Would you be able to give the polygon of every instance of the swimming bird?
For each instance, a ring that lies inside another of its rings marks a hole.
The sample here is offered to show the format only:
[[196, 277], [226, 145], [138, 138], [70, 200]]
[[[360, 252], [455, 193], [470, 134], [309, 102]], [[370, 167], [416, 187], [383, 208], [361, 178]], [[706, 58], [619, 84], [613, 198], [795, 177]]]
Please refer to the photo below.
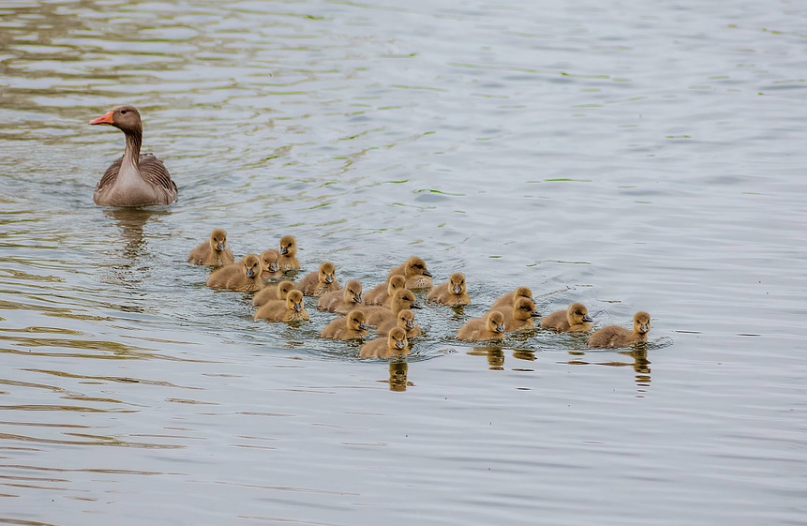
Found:
[[573, 303], [565, 310], [558, 310], [543, 318], [540, 323], [540, 327], [546, 329], [558, 332], [588, 332], [591, 328], [592, 318], [588, 315], [586, 307], [580, 303]]
[[457, 339], [472, 342], [492, 340], [504, 340], [506, 328], [504, 315], [499, 311], [495, 310], [487, 313], [484, 318], [474, 318], [466, 322], [457, 332]]
[[317, 309], [322, 311], [333, 312], [340, 314], [345, 314], [349, 311], [360, 306], [362, 302], [362, 287], [359, 281], [355, 280], [350, 280], [345, 285], [344, 290], [329, 292], [324, 294], [318, 299]]
[[327, 292], [338, 291], [342, 288], [336, 279], [335, 270], [335, 265], [331, 262], [326, 261], [321, 263], [317, 272], [312, 272], [303, 277], [297, 284], [296, 288], [301, 291], [304, 295], [318, 297]]
[[531, 300], [533, 296], [531, 290], [527, 287], [521, 286], [497, 298], [491, 306], [491, 310], [495, 309], [499, 309], [503, 307], [509, 307], [513, 306], [516, 298], [523, 297]]
[[378, 285], [369, 291], [365, 293], [363, 298], [365, 305], [387, 305], [396, 291], [405, 288], [406, 280], [404, 276], [396, 275], [389, 278], [387, 282]]
[[274, 249], [267, 249], [261, 253], [260, 257], [263, 269], [262, 278], [265, 280], [276, 280], [280, 279], [284, 276], [284, 272], [279, 269], [278, 263], [280, 256], [279, 251]]
[[262, 306], [270, 301], [285, 300], [289, 292], [295, 288], [293, 283], [290, 281], [282, 281], [278, 283], [265, 285], [264, 288], [257, 292], [253, 298], [252, 302], [253, 306], [258, 307]]
[[340, 317], [330, 322], [322, 331], [319, 336], [322, 338], [344, 340], [357, 339], [361, 339], [367, 334], [369, 327], [364, 323], [366, 314], [356, 309], [349, 311], [346, 317]]
[[395, 319], [389, 320], [383, 323], [379, 324], [376, 331], [379, 336], [387, 335], [392, 328], [397, 326], [405, 330], [407, 338], [413, 338], [421, 335], [422, 333], [421, 327], [414, 322], [414, 313], [408, 309], [403, 309], [398, 312]]
[[421, 258], [412, 256], [406, 262], [390, 270], [387, 278], [388, 282], [393, 275], [403, 275], [406, 280], [405, 287], [410, 290], [423, 289], [430, 289], [433, 284], [432, 275], [428, 270], [425, 263]]
[[268, 302], [259, 309], [255, 314], [254, 319], [264, 319], [268, 321], [286, 322], [303, 321], [307, 321], [310, 319], [308, 313], [305, 309], [303, 301], [303, 294], [297, 290], [293, 290], [289, 292], [285, 301], [277, 300]]
[[535, 324], [534, 319], [540, 316], [532, 299], [522, 297], [518, 297], [511, 308], [503, 307], [498, 309], [505, 316], [505, 322], [506, 332], [511, 332], [530, 329], [534, 328]]
[[455, 272], [449, 277], [449, 281], [438, 285], [429, 292], [426, 299], [437, 303], [454, 307], [467, 305], [471, 302], [467, 292], [465, 276], [462, 272]]
[[394, 320], [400, 311], [406, 309], [420, 309], [420, 305], [416, 304], [414, 295], [410, 290], [404, 289], [396, 291], [392, 299], [391, 305], [389, 308], [381, 306], [369, 306], [359, 307], [366, 315], [366, 324], [372, 326], [377, 326], [390, 320]]
[[360, 350], [360, 358], [386, 358], [403, 355], [409, 353], [408, 342], [406, 336], [405, 331], [398, 327], [394, 327], [386, 337], [379, 337], [363, 345]]
[[214, 271], [209, 277], [207, 281], [207, 286], [215, 288], [226, 288], [234, 291], [245, 292], [253, 292], [261, 289], [264, 285], [261, 275], [261, 268], [260, 261], [257, 255], [250, 254], [240, 262], [224, 266]]
[[192, 264], [210, 266], [221, 267], [225, 265], [234, 263], [234, 258], [232, 252], [227, 245], [227, 235], [225, 230], [216, 227], [211, 233], [208, 241], [201, 243], [190, 252], [187, 261]]
[[592, 334], [588, 341], [589, 347], [610, 348], [622, 347], [638, 343], [642, 343], [647, 341], [648, 336], [651, 326], [649, 313], [642, 311], [638, 311], [633, 318], [633, 330], [631, 331], [620, 326], [614, 325], [607, 326], [596, 331]]
[[142, 130], [141, 116], [136, 108], [130, 105], [123, 105], [115, 108], [88, 123], [92, 125], [110, 125], [122, 131], [125, 136], [125, 150], [123, 156], [112, 163], [97, 184], [93, 194], [93, 200], [98, 205], [128, 207], [169, 204], [177, 200], [177, 188], [168, 171], [161, 160], [149, 153], [141, 154]]
[[293, 235], [285, 235], [280, 240], [280, 256], [278, 262], [279, 269], [283, 271], [298, 270], [302, 267], [296, 257], [297, 251], [298, 249], [296, 239]]

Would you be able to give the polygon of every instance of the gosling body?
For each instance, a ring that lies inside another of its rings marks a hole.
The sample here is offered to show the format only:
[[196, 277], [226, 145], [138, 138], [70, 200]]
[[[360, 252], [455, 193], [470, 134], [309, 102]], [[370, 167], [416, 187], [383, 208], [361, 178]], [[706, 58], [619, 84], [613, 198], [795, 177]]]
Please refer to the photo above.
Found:
[[305, 276], [297, 283], [296, 288], [302, 292], [306, 296], [318, 297], [327, 292], [339, 291], [341, 287], [336, 278], [334, 263], [328, 262], [323, 262], [319, 267], [318, 271], [310, 273]]
[[258, 310], [254, 317], [256, 319], [264, 319], [268, 321], [281, 322], [308, 321], [309, 317], [308, 313], [305, 309], [303, 302], [303, 296], [301, 292], [297, 290], [292, 290], [287, 296], [286, 301], [277, 300], [268, 302]]
[[470, 303], [470, 299], [467, 293], [467, 289], [465, 277], [463, 273], [458, 272], [451, 274], [448, 282], [437, 285], [427, 294], [427, 299], [436, 303], [453, 307], [468, 305]]
[[499, 311], [495, 310], [487, 313], [484, 318], [475, 318], [468, 321], [458, 330], [457, 337], [459, 340], [472, 342], [485, 341], [496, 341], [504, 339], [506, 330], [504, 315]]
[[508, 308], [514, 305], [516, 299], [523, 297], [531, 300], [533, 297], [531, 290], [527, 287], [521, 286], [505, 294], [496, 299], [490, 309], [497, 309]]
[[282, 282], [267, 285], [255, 294], [252, 301], [253, 306], [260, 307], [270, 301], [281, 300], [285, 300], [289, 292], [295, 288], [293, 283], [289, 281], [280, 281]]
[[388, 306], [392, 297], [397, 290], [405, 288], [406, 280], [404, 276], [398, 275], [390, 277], [388, 281], [380, 284], [364, 294], [364, 305], [377, 305]]
[[414, 338], [423, 334], [419, 325], [415, 324], [414, 313], [408, 309], [404, 309], [398, 312], [394, 320], [389, 320], [379, 325], [376, 331], [379, 336], [385, 336], [395, 327], [399, 327], [404, 330], [408, 339]]
[[380, 337], [363, 345], [360, 350], [360, 358], [387, 358], [404, 355], [409, 353], [408, 341], [404, 330], [398, 327], [394, 327], [386, 337]]
[[402, 275], [405, 279], [405, 288], [410, 290], [431, 289], [433, 285], [432, 275], [428, 270], [425, 262], [421, 258], [413, 256], [409, 258], [406, 262], [390, 270], [387, 278], [388, 282], [393, 275]]
[[222, 267], [213, 272], [209, 277], [206, 285], [213, 288], [224, 288], [235, 291], [244, 292], [254, 292], [260, 290], [264, 285], [261, 275], [261, 267], [259, 259], [257, 255], [251, 254], [246, 257], [240, 262]]
[[364, 323], [365, 319], [365, 314], [359, 310], [353, 309], [344, 318], [340, 317], [332, 321], [324, 328], [320, 334], [320, 338], [342, 340], [363, 339], [370, 328]]
[[280, 246], [278, 264], [279, 270], [286, 272], [286, 271], [299, 270], [301, 266], [296, 256], [298, 248], [295, 236], [287, 235], [280, 238]]
[[225, 230], [217, 228], [212, 231], [208, 240], [200, 244], [191, 251], [188, 257], [187, 261], [192, 264], [219, 267], [234, 263], [234, 258], [232, 252], [227, 244], [227, 235]]
[[588, 341], [589, 347], [604, 348], [612, 348], [623, 347], [639, 343], [643, 343], [647, 341], [648, 336], [651, 326], [649, 313], [641, 311], [635, 314], [633, 320], [633, 331], [629, 330], [617, 325], [607, 326], [596, 331], [592, 334]]
[[345, 285], [344, 290], [325, 293], [318, 299], [317, 309], [321, 311], [332, 312], [340, 314], [345, 314], [353, 309], [361, 306], [362, 302], [362, 287], [359, 281], [355, 280], [350, 280]]
[[592, 319], [588, 314], [587, 309], [582, 303], [573, 303], [565, 310], [558, 310], [543, 318], [540, 323], [541, 328], [558, 332], [586, 332], [590, 330]]

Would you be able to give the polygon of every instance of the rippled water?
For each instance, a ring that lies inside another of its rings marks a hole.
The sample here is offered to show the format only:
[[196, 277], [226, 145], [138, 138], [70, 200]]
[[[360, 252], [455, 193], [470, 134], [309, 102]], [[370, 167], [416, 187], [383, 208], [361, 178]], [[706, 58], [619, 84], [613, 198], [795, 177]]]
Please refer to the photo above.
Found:
[[[208, 2], [4, 2], [0, 7], [0, 222], [0, 523], [32, 525], [185, 524], [709, 524], [805, 524], [807, 510], [807, 359], [805, 353], [807, 196], [804, 69], [807, 11], [799, 2], [375, 2]], [[254, 322], [248, 296], [205, 288], [206, 269], [185, 264], [187, 253], [215, 227], [225, 227], [237, 255], [275, 246], [281, 234], [295, 234], [308, 271], [327, 258], [338, 264], [341, 278], [359, 278], [368, 289], [411, 254], [425, 258], [439, 282], [458, 269], [466, 273], [474, 304], [458, 312], [428, 305], [416, 315], [426, 332], [406, 362], [358, 361], [358, 347], [315, 339], [330, 317], [311, 308], [313, 322], [299, 327]], [[518, 284], [533, 288], [542, 313], [582, 300], [600, 324], [627, 324], [636, 309], [653, 313], [651, 341], [645, 350], [590, 351], [579, 337], [538, 332], [508, 338], [500, 348], [474, 347], [455, 341], [455, 329]], [[134, 103], [145, 116], [145, 148], [164, 158], [180, 188], [180, 201], [164, 210], [120, 210], [97, 208], [90, 199], [95, 182], [124, 146], [119, 131], [89, 127], [86, 122], [119, 103]]]

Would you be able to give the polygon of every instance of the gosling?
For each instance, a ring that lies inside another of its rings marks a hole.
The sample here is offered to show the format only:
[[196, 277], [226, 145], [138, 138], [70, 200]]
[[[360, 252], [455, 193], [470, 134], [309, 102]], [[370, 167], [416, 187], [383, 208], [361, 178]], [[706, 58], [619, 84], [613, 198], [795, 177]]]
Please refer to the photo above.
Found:
[[240, 262], [225, 266], [213, 272], [209, 277], [207, 281], [207, 286], [214, 288], [224, 288], [235, 291], [244, 292], [252, 292], [260, 290], [264, 285], [261, 275], [261, 268], [260, 261], [257, 255], [251, 254], [246, 257]]
[[321, 338], [341, 340], [363, 339], [370, 328], [364, 323], [366, 315], [362, 312], [354, 309], [349, 312], [345, 318], [340, 317], [330, 322], [322, 331], [319, 336]]
[[432, 275], [428, 270], [425, 263], [421, 258], [412, 256], [406, 262], [390, 270], [387, 278], [388, 282], [393, 275], [402, 275], [406, 278], [405, 287], [410, 290], [427, 289], [431, 289], [433, 284]]
[[376, 331], [379, 336], [386, 336], [392, 328], [397, 326], [405, 330], [407, 338], [410, 339], [421, 335], [422, 333], [420, 326], [415, 323], [414, 314], [410, 309], [403, 309], [397, 313], [395, 320], [389, 320], [379, 325]]
[[386, 358], [403, 355], [409, 353], [408, 342], [406, 336], [405, 331], [399, 327], [395, 327], [389, 333], [387, 337], [380, 337], [363, 345], [360, 350], [360, 358]]
[[607, 326], [596, 331], [592, 334], [588, 341], [589, 347], [606, 348], [613, 348], [622, 347], [634, 344], [647, 342], [648, 334], [651, 327], [651, 322], [649, 313], [641, 311], [635, 314], [633, 318], [633, 329], [632, 331], [616, 325]]
[[439, 284], [428, 293], [427, 299], [436, 303], [453, 307], [468, 305], [470, 301], [467, 291], [465, 276], [461, 271], [451, 274], [448, 282]]
[[331, 262], [322, 262], [317, 272], [313, 272], [306, 275], [297, 283], [296, 288], [302, 292], [306, 296], [311, 296], [318, 297], [327, 292], [339, 291], [341, 286], [336, 279], [335, 272], [335, 265]]
[[332, 312], [339, 314], [345, 314], [351, 310], [358, 307], [362, 304], [362, 287], [359, 281], [355, 280], [350, 280], [345, 285], [344, 290], [325, 293], [318, 299], [317, 309], [321, 311]]
[[278, 260], [278, 268], [283, 271], [299, 270], [302, 267], [296, 257], [297, 251], [297, 246], [296, 237], [287, 234], [280, 239], [280, 256]]
[[587, 309], [582, 303], [573, 303], [565, 310], [558, 310], [543, 318], [540, 323], [540, 327], [544, 329], [552, 330], [556, 332], [588, 332], [591, 328], [592, 319], [588, 314]]
[[506, 330], [504, 315], [499, 311], [495, 310], [487, 313], [484, 318], [475, 318], [468, 321], [457, 331], [457, 339], [464, 341], [473, 342], [493, 340], [497, 341], [504, 339]]
[[234, 263], [234, 258], [232, 252], [227, 245], [227, 235], [224, 229], [216, 228], [211, 233], [208, 241], [200, 244], [191, 251], [188, 257], [187, 261], [192, 264], [219, 267]]
[[405, 288], [406, 280], [402, 275], [396, 275], [391, 277], [387, 282], [378, 285], [364, 294], [364, 305], [376, 305], [389, 306], [392, 297], [397, 290]]
[[254, 307], [260, 307], [270, 301], [281, 300], [285, 300], [289, 292], [295, 288], [293, 283], [289, 281], [283, 281], [276, 284], [265, 285], [263, 289], [257, 292], [253, 298], [252, 303]]
[[303, 294], [297, 290], [292, 290], [288, 295], [285, 301], [277, 300], [268, 302], [258, 310], [254, 317], [257, 321], [259, 319], [264, 319], [268, 321], [283, 322], [308, 321], [309, 317], [308, 313], [305, 309], [303, 302]]

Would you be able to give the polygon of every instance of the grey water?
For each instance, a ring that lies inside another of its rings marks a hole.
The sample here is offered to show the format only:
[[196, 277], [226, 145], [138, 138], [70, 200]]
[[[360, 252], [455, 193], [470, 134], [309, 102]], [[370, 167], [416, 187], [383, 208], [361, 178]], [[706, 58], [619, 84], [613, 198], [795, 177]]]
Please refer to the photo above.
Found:
[[[800, 2], [468, 1], [25, 1], [3, 0], [0, 11], [0, 523], [20, 525], [264, 524], [337, 525], [416, 524], [807, 525], [807, 178], [807, 74], [807, 6]], [[187, 253], [216, 227], [225, 228], [237, 256], [276, 246], [282, 234], [296, 235], [306, 272], [325, 260], [336, 262], [340, 279], [359, 279], [368, 290], [411, 254], [424, 258], [438, 283], [456, 271], [465, 272], [473, 304], [459, 311], [427, 304], [416, 315], [425, 332], [404, 361], [358, 360], [358, 345], [319, 340], [316, 335], [332, 317], [309, 305], [312, 321], [297, 327], [253, 321], [249, 295], [207, 289], [208, 269], [186, 264]], [[577, 300], [587, 305], [597, 325], [628, 325], [634, 312], [647, 309], [654, 319], [648, 346], [607, 351], [587, 349], [584, 337], [536, 331], [510, 336], [498, 347], [457, 342], [454, 334], [466, 319], [481, 315], [495, 298], [521, 284], [531, 288], [544, 315]], [[105, 209], [92, 204], [93, 185], [123, 149], [122, 133], [86, 123], [122, 102], [138, 106], [145, 122], [144, 148], [163, 158], [181, 191], [176, 205], [143, 210]]]

